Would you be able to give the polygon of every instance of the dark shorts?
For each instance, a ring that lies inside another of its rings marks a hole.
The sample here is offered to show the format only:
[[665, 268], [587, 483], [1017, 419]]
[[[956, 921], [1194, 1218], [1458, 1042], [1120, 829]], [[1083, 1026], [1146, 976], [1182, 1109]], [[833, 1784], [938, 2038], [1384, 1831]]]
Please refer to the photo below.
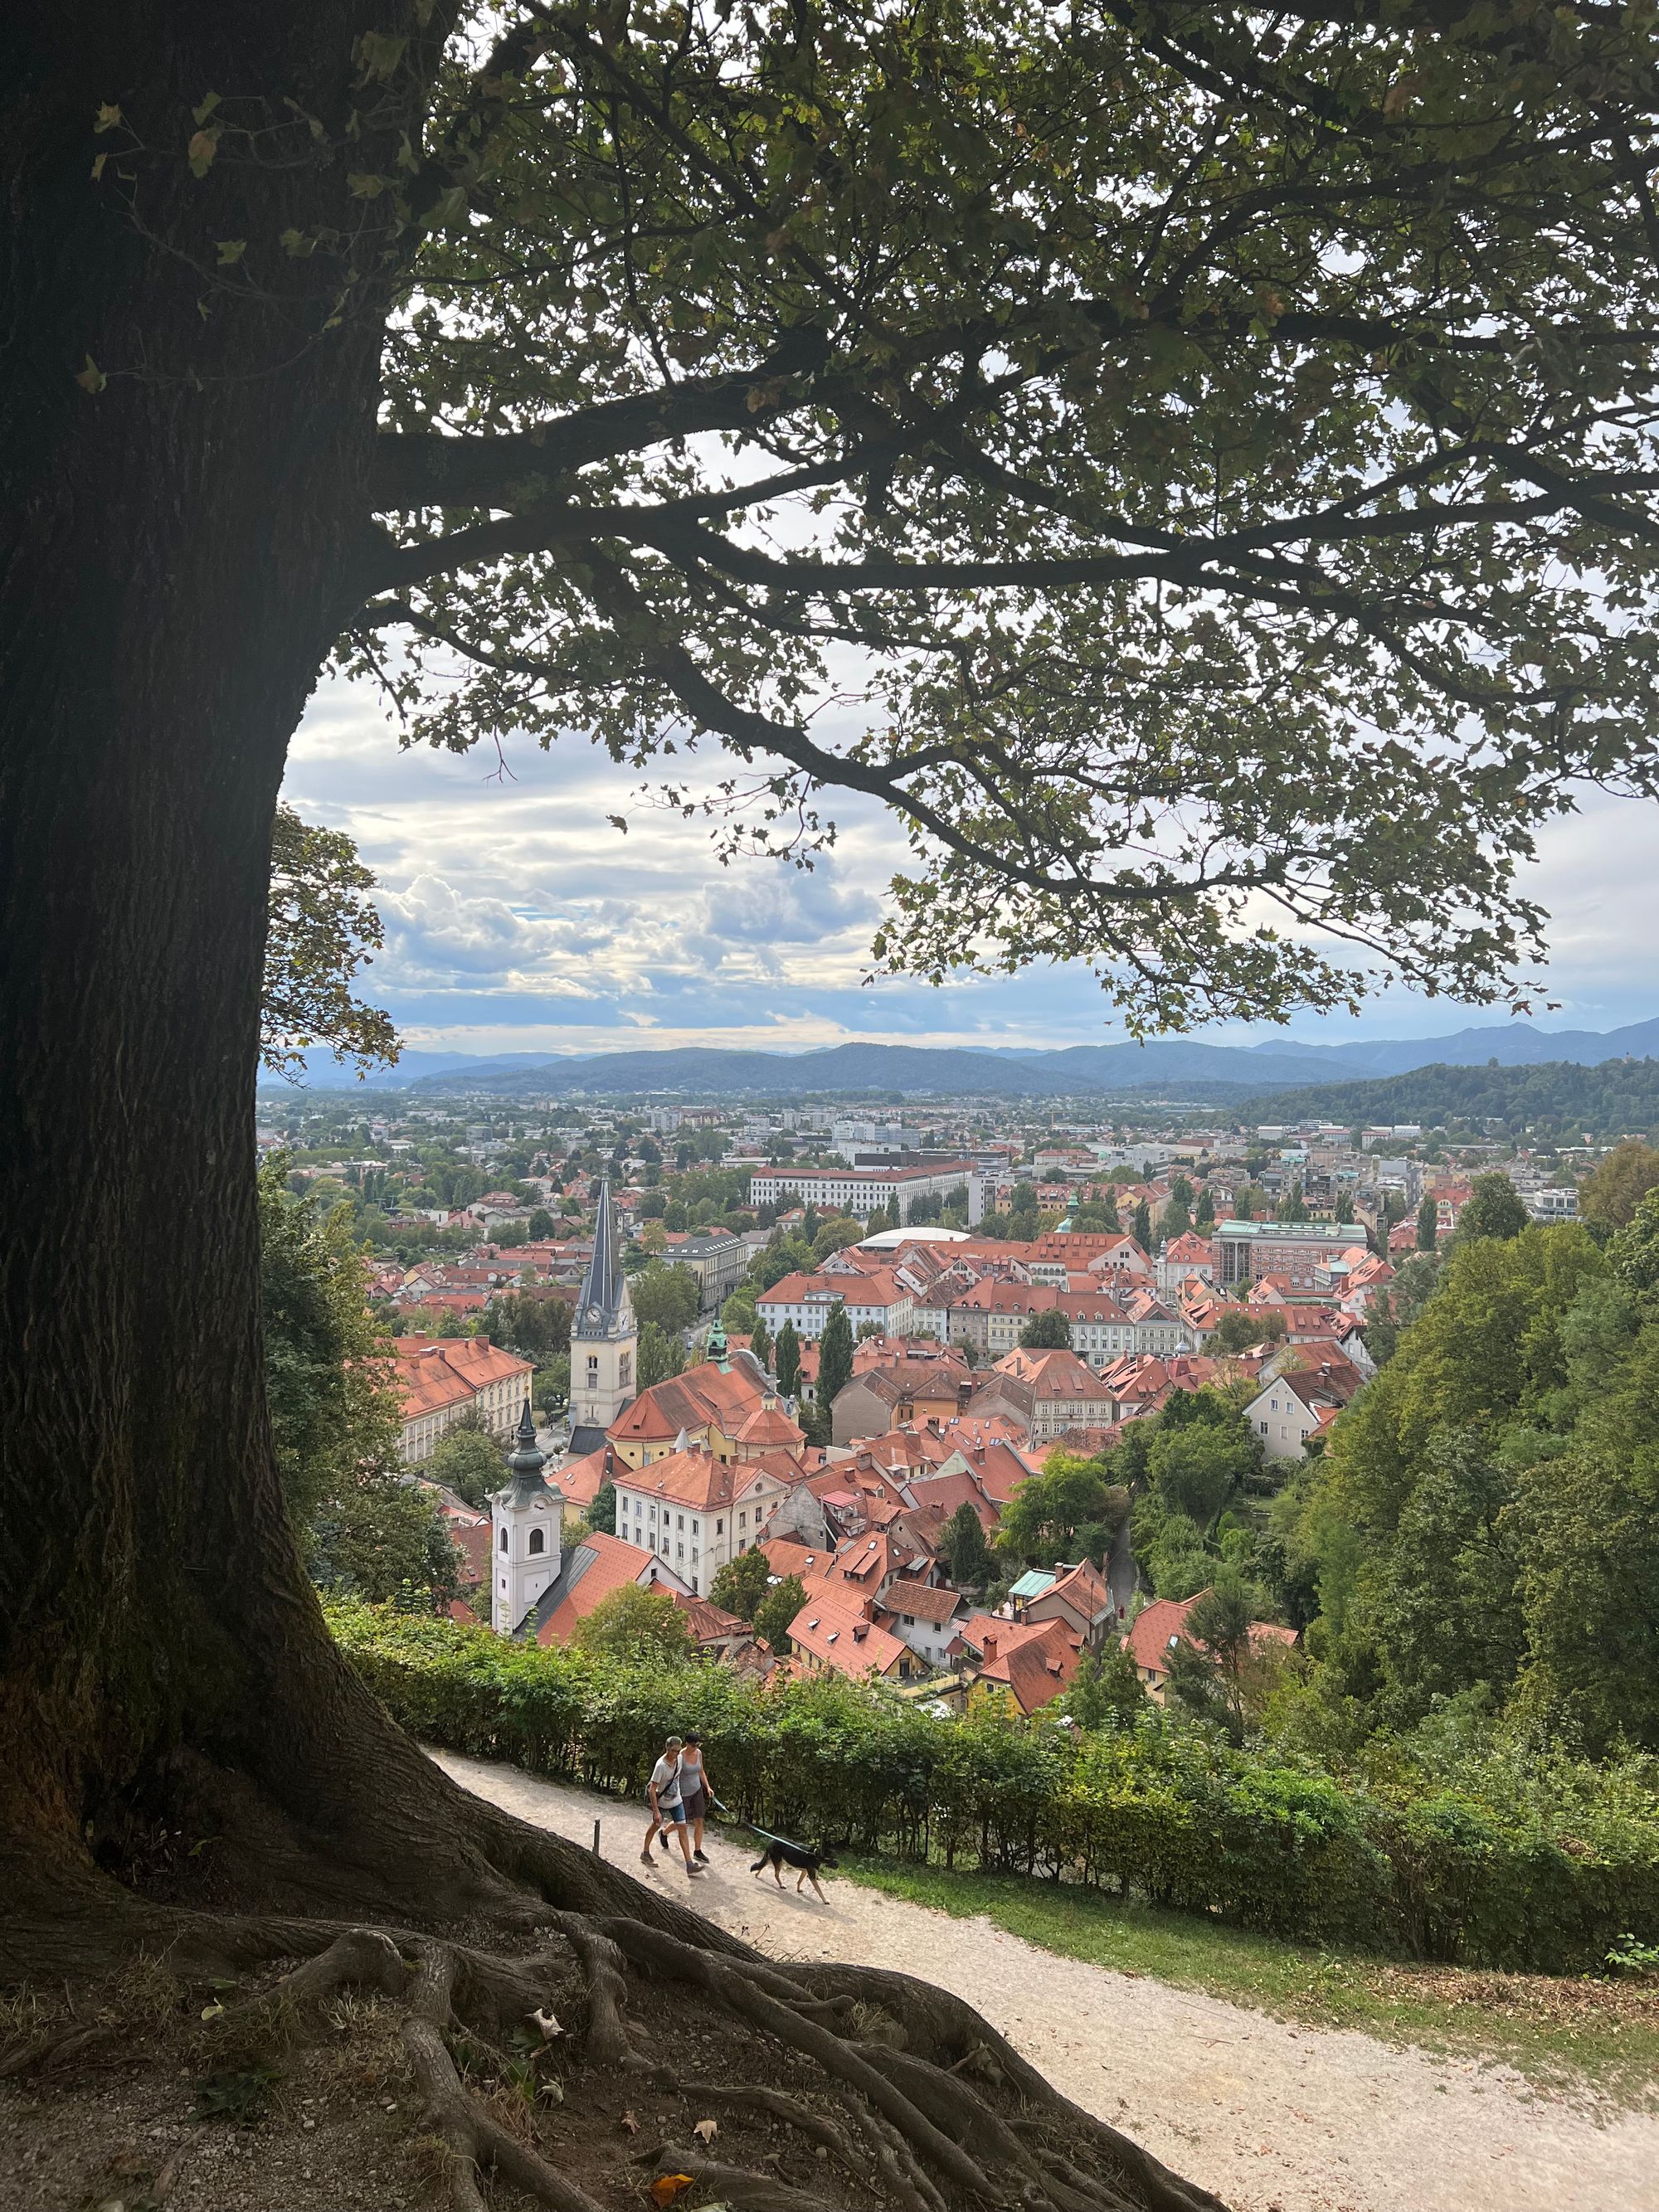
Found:
[[692, 1821], [706, 1819], [707, 1810], [707, 1794], [701, 1787], [685, 1790], [683, 1798], [684, 1817]]

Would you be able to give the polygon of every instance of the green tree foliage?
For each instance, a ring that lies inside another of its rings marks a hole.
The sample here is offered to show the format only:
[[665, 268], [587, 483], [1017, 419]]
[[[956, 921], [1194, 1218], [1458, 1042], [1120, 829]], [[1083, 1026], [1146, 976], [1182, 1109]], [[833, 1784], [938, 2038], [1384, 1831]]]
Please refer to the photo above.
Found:
[[711, 1600], [718, 1606], [752, 1624], [758, 1608], [768, 1591], [771, 1577], [766, 1554], [753, 1548], [726, 1562], [716, 1572], [710, 1589]]
[[390, 1602], [404, 1611], [429, 1612], [460, 1595], [459, 1554], [428, 1494], [415, 1484], [386, 1469], [366, 1472], [319, 1504], [307, 1533], [307, 1562], [313, 1582], [331, 1596], [356, 1596], [371, 1602]]
[[1113, 1233], [1121, 1233], [1121, 1228], [1115, 1184], [1109, 1182], [1098, 1204], [1102, 1229]]
[[539, 1368], [568, 1352], [573, 1310], [562, 1299], [538, 1297], [527, 1291], [497, 1293], [483, 1310], [480, 1325], [482, 1334]]
[[1173, 1195], [1161, 1215], [1158, 1228], [1159, 1237], [1166, 1244], [1188, 1233], [1193, 1224], [1188, 1201]]
[[1068, 1316], [1058, 1308], [1038, 1310], [1029, 1316], [1021, 1329], [1019, 1341], [1021, 1346], [1029, 1349], [1063, 1349], [1071, 1347], [1071, 1325]]
[[842, 1215], [831, 1218], [822, 1224], [811, 1241], [813, 1261], [819, 1263], [847, 1247], [857, 1244], [866, 1233], [863, 1224], [854, 1217]]
[[1136, 1202], [1133, 1214], [1131, 1232], [1135, 1241], [1143, 1249], [1150, 1252], [1152, 1249], [1152, 1231], [1150, 1209], [1147, 1200], [1143, 1198]]
[[751, 1331], [750, 1352], [764, 1369], [769, 1369], [772, 1359], [773, 1346], [770, 1334], [763, 1319], [757, 1315]]
[[793, 1399], [797, 1395], [799, 1388], [800, 1342], [792, 1321], [786, 1320], [780, 1329], [776, 1341], [775, 1374], [780, 1395]]
[[757, 1636], [765, 1641], [775, 1654], [784, 1656], [789, 1650], [788, 1627], [806, 1603], [806, 1589], [799, 1577], [793, 1574], [783, 1577], [770, 1588], [756, 1608], [753, 1623]]
[[580, 1650], [623, 1660], [641, 1667], [684, 1666], [693, 1656], [693, 1644], [686, 1616], [668, 1595], [629, 1584], [611, 1591], [575, 1628], [569, 1641]]
[[360, 1076], [373, 1066], [396, 1063], [400, 1046], [389, 1015], [353, 996], [353, 980], [385, 942], [379, 914], [366, 895], [375, 889], [375, 877], [359, 860], [354, 842], [343, 833], [307, 824], [284, 802], [277, 806], [273, 829], [268, 928], [261, 1011], [261, 1060], [267, 1070], [289, 1074], [301, 1067], [307, 1048], [326, 1045], [343, 1059], [357, 1062]]
[[1528, 1218], [1524, 1204], [1506, 1176], [1496, 1171], [1475, 1176], [1471, 1188], [1471, 1195], [1458, 1214], [1456, 1234], [1463, 1241], [1481, 1238], [1509, 1239], [1519, 1235], [1528, 1225]]
[[1273, 1218], [1278, 1221], [1289, 1224], [1304, 1221], [1309, 1215], [1300, 1178], [1292, 1178], [1275, 1206]]
[[425, 1477], [456, 1492], [475, 1508], [482, 1506], [491, 1492], [501, 1487], [507, 1478], [503, 1454], [481, 1423], [451, 1427], [440, 1439], [420, 1470]]
[[1130, 1726], [1147, 1711], [1148, 1700], [1133, 1661], [1114, 1635], [1103, 1650], [1086, 1654], [1061, 1701], [1066, 1713], [1083, 1728], [1093, 1731]]
[[750, 1284], [744, 1284], [726, 1298], [721, 1308], [721, 1322], [727, 1333], [752, 1334], [757, 1324], [757, 1287]]
[[295, 1197], [286, 1188], [287, 1159], [272, 1153], [259, 1171], [259, 1222], [267, 1395], [280, 1474], [293, 1518], [302, 1528], [323, 1498], [340, 1496], [362, 1471], [392, 1468], [398, 1462], [402, 1412], [390, 1358], [391, 1343], [366, 1307], [363, 1260], [355, 1243], [353, 1208], [344, 1203], [324, 1215], [312, 1200]]
[[1127, 1491], [1108, 1480], [1102, 1462], [1055, 1450], [1050, 1453], [1041, 1472], [1019, 1482], [1004, 1510], [997, 1535], [998, 1549], [1010, 1559], [1029, 1566], [1048, 1567], [1063, 1559], [1073, 1563], [1085, 1556], [1100, 1561], [1129, 1508]]
[[1213, 1579], [1223, 1551], [1222, 1516], [1258, 1476], [1261, 1463], [1259, 1443], [1231, 1397], [1213, 1389], [1174, 1395], [1158, 1415], [1136, 1422], [1114, 1453], [1114, 1468], [1136, 1487], [1133, 1528], [1135, 1553], [1143, 1574], [1159, 1597], [1186, 1598]]
[[1206, 1341], [1206, 1351], [1218, 1356], [1242, 1352], [1265, 1341], [1283, 1339], [1287, 1330], [1284, 1315], [1273, 1308], [1259, 1309], [1240, 1304], [1230, 1304], [1223, 1312]]
[[629, 1282], [629, 1294], [640, 1328], [653, 1324], [669, 1334], [681, 1334], [695, 1322], [701, 1309], [701, 1292], [697, 1276], [688, 1267], [653, 1259]]
[[943, 1532], [943, 1546], [949, 1562], [951, 1582], [959, 1589], [982, 1589], [989, 1580], [995, 1566], [981, 1521], [970, 1503], [964, 1501], [957, 1510]]
[[1589, 1067], [1570, 1062], [1546, 1062], [1521, 1066], [1434, 1065], [1396, 1077], [1313, 1086], [1243, 1102], [1233, 1109], [1243, 1121], [1300, 1121], [1304, 1118], [1419, 1122], [1427, 1128], [1459, 1127], [1481, 1137], [1495, 1127], [1514, 1139], [1544, 1125], [1559, 1129], [1565, 1141], [1577, 1142], [1582, 1135], [1620, 1136], [1632, 1128], [1659, 1128], [1659, 1059], [1609, 1060]]
[[386, 1337], [367, 1309], [362, 1257], [353, 1239], [354, 1215], [349, 1202], [322, 1215], [311, 1200], [295, 1197], [286, 1188], [287, 1161], [274, 1154], [261, 1164], [259, 1180], [260, 1255], [267, 1396], [283, 1492], [313, 1578], [332, 1592], [429, 1607], [456, 1594], [459, 1563], [455, 1547], [431, 1498], [405, 1480], [399, 1463], [401, 1406]]
[[533, 1242], [541, 1242], [552, 1238], [556, 1231], [553, 1215], [544, 1206], [532, 1211], [526, 1222], [526, 1231], [529, 1239]]
[[1347, 1697], [1372, 1724], [1412, 1727], [1447, 1700], [1471, 1699], [1537, 1728], [1570, 1727], [1588, 1747], [1603, 1751], [1620, 1735], [1659, 1748], [1659, 1658], [1637, 1624], [1659, 1579], [1659, 1547], [1650, 1502], [1656, 1428], [1650, 1395], [1659, 1371], [1659, 1317], [1651, 1316], [1638, 1258], [1645, 1212], [1659, 1231], [1659, 1197], [1646, 1201], [1604, 1256], [1583, 1228], [1528, 1226], [1512, 1237], [1458, 1237], [1436, 1291], [1401, 1340], [1394, 1358], [1336, 1425], [1323, 1459], [1307, 1470], [1286, 1540], [1315, 1566], [1321, 1608], [1309, 1638], [1328, 1681], [1322, 1694]]
[[1610, 1232], [1623, 1228], [1632, 1221], [1647, 1193], [1659, 1185], [1659, 1148], [1638, 1139], [1628, 1139], [1611, 1151], [1578, 1185], [1579, 1218]]
[[817, 1404], [827, 1413], [838, 1393], [850, 1380], [853, 1373], [854, 1338], [845, 1304], [838, 1300], [831, 1308], [820, 1340], [818, 1378], [816, 1393]]
[[1199, 1192], [1194, 1218], [1194, 1226], [1200, 1231], [1206, 1232], [1212, 1228], [1216, 1216], [1214, 1194], [1206, 1183]]
[[1432, 1194], [1425, 1194], [1419, 1206], [1417, 1217], [1416, 1240], [1417, 1250], [1429, 1255], [1437, 1249], [1438, 1237], [1438, 1204]]
[[584, 1518], [587, 1528], [594, 1532], [616, 1534], [617, 1497], [614, 1484], [607, 1479], [601, 1483]]
[[687, 1356], [684, 1339], [678, 1334], [670, 1336], [653, 1321], [641, 1327], [637, 1341], [636, 1368], [639, 1388], [642, 1390], [684, 1371]]

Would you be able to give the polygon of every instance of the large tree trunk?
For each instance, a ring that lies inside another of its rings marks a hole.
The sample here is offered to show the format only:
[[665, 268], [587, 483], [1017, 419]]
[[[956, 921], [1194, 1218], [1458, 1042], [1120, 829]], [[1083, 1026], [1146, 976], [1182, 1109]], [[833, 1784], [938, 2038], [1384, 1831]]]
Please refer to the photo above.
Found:
[[[380, 306], [371, 296], [323, 335], [310, 276], [268, 303], [216, 287], [216, 240], [241, 237], [256, 277], [283, 279], [278, 234], [350, 221], [344, 152], [295, 167], [254, 168], [228, 137], [204, 179], [184, 158], [196, 105], [215, 89], [282, 112], [284, 94], [340, 132], [351, 102], [353, 40], [394, 12], [361, 0], [146, 7], [119, 0], [99, 10], [38, 10], [4, 116], [8, 349], [0, 410], [0, 1826], [70, 1851], [160, 1781], [184, 1741], [252, 1769], [284, 1799], [328, 1813], [331, 1770], [368, 1709], [332, 1656], [287, 1534], [262, 1398], [252, 1129], [270, 836], [286, 748], [322, 659], [349, 609], [377, 399]], [[98, 103], [118, 103], [125, 124], [94, 137]], [[88, 357], [109, 380], [95, 393], [74, 380]]]

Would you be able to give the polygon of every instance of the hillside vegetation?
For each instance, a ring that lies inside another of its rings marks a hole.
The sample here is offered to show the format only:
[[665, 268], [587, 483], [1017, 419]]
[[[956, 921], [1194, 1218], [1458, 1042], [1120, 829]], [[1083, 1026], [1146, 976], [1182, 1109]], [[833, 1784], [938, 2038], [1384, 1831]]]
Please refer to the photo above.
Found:
[[1527, 1129], [1576, 1142], [1580, 1134], [1603, 1136], [1647, 1131], [1659, 1125], [1659, 1059], [1611, 1060], [1589, 1067], [1563, 1060], [1518, 1066], [1432, 1065], [1389, 1078], [1298, 1086], [1245, 1099], [1236, 1110], [1245, 1123], [1326, 1119], [1349, 1124], [1415, 1121], [1428, 1126], [1493, 1123], [1515, 1134]]

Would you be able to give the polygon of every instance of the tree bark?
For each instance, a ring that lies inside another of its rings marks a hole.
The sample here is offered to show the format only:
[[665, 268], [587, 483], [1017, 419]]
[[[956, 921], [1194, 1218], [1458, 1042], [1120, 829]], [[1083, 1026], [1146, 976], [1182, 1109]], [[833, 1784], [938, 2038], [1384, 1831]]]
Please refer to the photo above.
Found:
[[[181, 1742], [212, 1749], [316, 1812], [348, 1715], [368, 1705], [331, 1655], [285, 1525], [263, 1402], [252, 1133], [270, 826], [289, 738], [350, 599], [350, 574], [366, 529], [381, 318], [371, 296], [329, 332], [299, 279], [270, 289], [278, 234], [351, 220], [344, 151], [265, 168], [222, 146], [204, 178], [186, 164], [193, 110], [212, 91], [282, 111], [285, 95], [341, 134], [353, 101], [353, 40], [394, 12], [362, 0], [136, 5], [36, 11], [4, 109], [6, 362], [0, 381], [0, 1829], [70, 1852], [159, 1784]], [[269, 297], [215, 288], [218, 240], [244, 238]], [[124, 125], [94, 136], [100, 102], [119, 104]], [[94, 393], [75, 381], [88, 359], [109, 380]]]

